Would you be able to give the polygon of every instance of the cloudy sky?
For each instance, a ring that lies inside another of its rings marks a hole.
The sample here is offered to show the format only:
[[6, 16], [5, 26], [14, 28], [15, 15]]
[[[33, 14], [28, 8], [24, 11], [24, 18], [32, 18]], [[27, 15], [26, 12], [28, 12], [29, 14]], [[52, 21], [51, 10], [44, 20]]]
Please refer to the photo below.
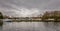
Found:
[[42, 13], [47, 10], [60, 10], [60, 0], [0, 0], [0, 11], [4, 13], [3, 14], [11, 16], [20, 16], [24, 17], [29, 16], [36, 16]]

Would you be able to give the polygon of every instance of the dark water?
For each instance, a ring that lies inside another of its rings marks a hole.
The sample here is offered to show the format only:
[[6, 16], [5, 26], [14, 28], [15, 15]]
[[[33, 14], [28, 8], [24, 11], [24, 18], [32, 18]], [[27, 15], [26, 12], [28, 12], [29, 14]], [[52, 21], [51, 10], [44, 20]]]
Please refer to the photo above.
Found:
[[47, 22], [49, 23], [45, 22], [4, 22], [2, 26], [0, 26], [0, 31], [60, 31], [60, 22]]

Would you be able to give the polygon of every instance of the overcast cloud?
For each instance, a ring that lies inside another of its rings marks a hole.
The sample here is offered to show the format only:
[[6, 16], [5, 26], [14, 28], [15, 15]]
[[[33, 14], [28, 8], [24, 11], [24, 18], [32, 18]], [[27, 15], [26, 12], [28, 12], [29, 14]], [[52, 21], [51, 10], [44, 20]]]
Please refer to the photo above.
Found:
[[54, 9], [59, 10], [60, 10], [60, 0], [0, 0], [0, 11], [4, 12], [2, 13], [6, 15], [17, 16], [35, 16], [40, 14], [47, 10], [56, 10]]

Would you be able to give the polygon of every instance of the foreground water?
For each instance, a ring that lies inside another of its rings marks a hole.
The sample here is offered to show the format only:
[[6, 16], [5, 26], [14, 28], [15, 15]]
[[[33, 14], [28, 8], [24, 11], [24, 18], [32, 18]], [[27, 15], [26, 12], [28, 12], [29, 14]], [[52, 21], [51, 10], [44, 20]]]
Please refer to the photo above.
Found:
[[0, 26], [0, 31], [60, 31], [60, 22], [4, 22], [2, 26]]

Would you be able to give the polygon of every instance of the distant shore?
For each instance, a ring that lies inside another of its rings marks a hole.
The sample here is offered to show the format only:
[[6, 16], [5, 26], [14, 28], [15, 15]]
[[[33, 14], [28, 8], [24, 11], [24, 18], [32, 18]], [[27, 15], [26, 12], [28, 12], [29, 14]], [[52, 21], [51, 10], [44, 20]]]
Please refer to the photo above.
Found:
[[16, 19], [12, 19], [5, 22], [60, 22], [60, 20], [55, 21], [57, 20], [24, 20]]

